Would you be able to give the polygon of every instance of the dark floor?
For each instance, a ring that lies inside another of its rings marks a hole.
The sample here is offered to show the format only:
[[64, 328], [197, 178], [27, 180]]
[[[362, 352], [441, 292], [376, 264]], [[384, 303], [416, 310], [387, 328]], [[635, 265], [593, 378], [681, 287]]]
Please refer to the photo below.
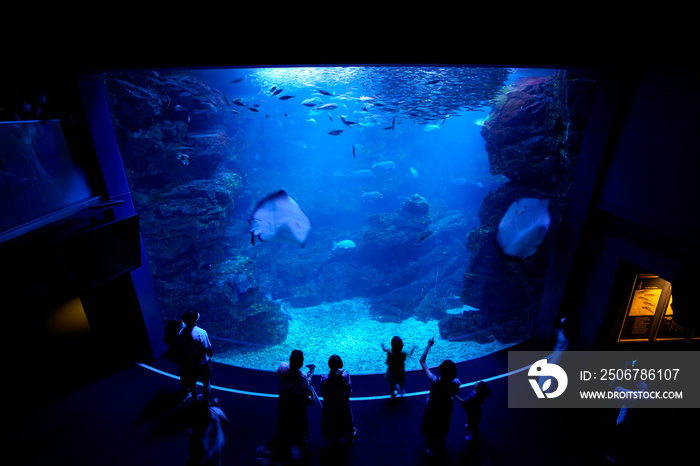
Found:
[[[189, 453], [186, 435], [189, 408], [178, 401], [178, 381], [135, 364], [119, 364], [92, 354], [92, 346], [76, 344], [69, 349], [31, 351], [14, 371], [10, 396], [5, 397], [6, 406], [5, 425], [13, 426], [2, 456], [22, 459], [3, 463], [27, 465], [185, 465]], [[339, 453], [332, 453], [321, 441], [319, 433], [320, 407], [309, 408], [311, 445], [306, 465], [407, 465], [440, 464], [478, 465], [606, 465], [606, 443], [618, 412], [609, 409], [569, 410], [507, 408], [507, 381], [503, 377], [489, 383], [492, 393], [483, 406], [482, 441], [479, 450], [464, 441], [464, 411], [455, 409], [444, 457], [438, 460], [427, 458], [419, 428], [425, 396], [414, 396], [396, 400], [357, 400], [352, 403], [358, 436], [354, 444]], [[212, 392], [230, 421], [224, 425], [226, 443], [223, 449], [222, 465], [266, 464], [256, 461], [256, 449], [269, 441], [275, 429], [276, 399], [238, 394], [216, 389]], [[212, 382], [216, 386], [271, 393], [277, 390], [274, 373], [244, 370], [216, 364]], [[459, 365], [459, 376], [462, 381], [478, 380], [506, 371], [506, 352]], [[663, 447], [671, 451], [679, 446], [670, 441], [673, 425], [658, 425], [650, 429], [641, 447], [653, 452]], [[381, 376], [353, 376], [354, 397], [386, 394], [385, 382]], [[427, 390], [427, 384], [421, 372], [410, 372], [406, 387], [409, 392]], [[146, 364], [173, 373], [177, 367], [161, 358]]]

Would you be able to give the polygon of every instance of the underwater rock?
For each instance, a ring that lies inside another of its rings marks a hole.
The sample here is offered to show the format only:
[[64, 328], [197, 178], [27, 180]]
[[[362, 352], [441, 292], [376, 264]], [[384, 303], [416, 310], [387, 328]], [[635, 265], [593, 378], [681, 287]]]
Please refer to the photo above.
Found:
[[[296, 307], [303, 307], [308, 306], [310, 302], [314, 305], [326, 302], [336, 302], [353, 297], [351, 283], [356, 272], [348, 262], [332, 261], [323, 266], [319, 277], [318, 286], [313, 288], [303, 286], [294, 288], [293, 297], [288, 301]], [[309, 295], [314, 294], [315, 298]], [[312, 289], [314, 293], [309, 293]]]
[[406, 199], [403, 204], [400, 212], [403, 216], [408, 218], [415, 222], [416, 221], [426, 221], [430, 213], [430, 206], [426, 199], [416, 193]]
[[555, 100], [553, 79], [548, 77], [518, 79], [505, 95], [499, 105], [492, 110], [481, 129], [481, 134], [485, 141], [492, 173], [505, 175], [509, 179], [536, 186], [543, 185], [548, 188], [549, 182], [549, 174], [559, 155], [559, 137], [565, 127], [558, 114], [558, 107]]
[[[182, 271], [168, 276], [161, 273], [154, 275], [159, 297], [160, 306], [166, 316], [179, 316], [186, 308], [197, 308], [201, 314], [200, 325], [208, 330], [210, 334], [228, 340], [266, 345], [277, 344], [284, 341], [287, 335], [289, 326], [288, 319], [280, 310], [280, 303], [271, 301], [263, 296], [253, 276], [253, 261], [243, 256], [237, 256], [225, 261], [198, 270]], [[214, 343], [217, 347], [226, 346], [226, 342], [220, 340]]]
[[460, 214], [456, 214], [462, 221], [450, 226], [443, 226], [431, 227], [430, 206], [422, 196], [415, 194], [405, 200], [398, 212], [394, 213], [381, 213], [373, 215], [368, 218], [368, 226], [362, 232], [362, 246], [357, 253], [358, 260], [365, 263], [384, 263], [399, 260], [403, 263], [409, 262], [427, 253], [427, 249], [416, 247], [418, 236], [428, 231], [439, 231], [446, 234], [460, 234], [456, 232], [463, 226], [464, 217]]
[[489, 343], [496, 340], [503, 344], [517, 343], [526, 340], [529, 336], [531, 329], [531, 323], [520, 316], [516, 317], [493, 314], [486, 310], [475, 310], [473, 311], [465, 311], [460, 314], [449, 315], [439, 321], [438, 326], [441, 338], [452, 341], [472, 341], [482, 344]]
[[590, 109], [591, 94], [594, 90], [594, 81], [573, 75], [571, 80], [565, 72], [560, 72], [552, 77], [525, 78], [518, 80], [494, 101], [494, 107], [481, 129], [481, 134], [485, 141], [492, 173], [504, 175], [513, 181], [532, 186], [549, 193], [565, 193], [571, 182], [580, 143]]
[[379, 229], [386, 229], [396, 224], [396, 214], [392, 213], [387, 213], [383, 212], [369, 216], [367, 221], [370, 228]]
[[196, 76], [185, 73], [174, 73], [169, 76], [153, 74], [146, 72], [105, 73], [104, 80], [110, 101], [115, 131], [132, 187], [153, 186], [165, 186], [172, 183], [182, 183], [198, 179], [211, 178], [229, 151], [227, 132], [222, 124], [224, 117], [219, 109], [228, 106], [220, 93], [200, 82]]
[[208, 325], [212, 332], [219, 337], [232, 340], [258, 344], [271, 345], [283, 342], [287, 335], [289, 326], [288, 318], [281, 312], [279, 303], [272, 302], [264, 298], [257, 287], [250, 288], [244, 293], [237, 292], [226, 283], [219, 281], [208, 294], [207, 308], [208, 308], [207, 318], [202, 325]]
[[138, 130], [148, 126], [168, 108], [170, 102], [168, 96], [152, 86], [148, 85], [144, 82], [138, 82], [133, 74], [122, 74], [120, 78], [114, 77], [106, 80], [106, 85], [110, 91], [106, 94], [112, 98], [112, 108], [113, 116], [119, 124], [133, 130]]
[[228, 283], [234, 291], [235, 293], [240, 294], [246, 293], [249, 289], [253, 287], [251, 280], [246, 274], [240, 273], [231, 275], [227, 279]]
[[190, 148], [187, 152], [189, 160], [185, 171], [190, 179], [195, 179], [210, 178], [215, 172], [220, 162], [228, 154], [228, 148], [229, 138], [223, 126], [219, 126], [212, 130], [195, 132], [191, 131], [187, 132], [185, 138], [185, 142]]
[[375, 288], [369, 288], [371, 299], [370, 313], [377, 320], [400, 321], [414, 316], [422, 321], [443, 318], [447, 310], [461, 305], [453, 295], [455, 289], [461, 289], [464, 269], [469, 260], [469, 253], [463, 245], [463, 240], [468, 230], [466, 217], [460, 212], [450, 212], [445, 217], [430, 225], [430, 229], [433, 233], [428, 240], [431, 244], [425, 248], [425, 243], [415, 244], [415, 236], [408, 239], [401, 249], [381, 250], [374, 250], [374, 260], [379, 261], [383, 264], [381, 275], [372, 281]]
[[[469, 232], [466, 245], [472, 254], [464, 276], [461, 297], [463, 303], [489, 313], [497, 326], [507, 315], [510, 321], [529, 318], [539, 305], [568, 190], [572, 180], [581, 140], [586, 124], [596, 82], [586, 76], [559, 72], [552, 77], [525, 79], [517, 82], [494, 101], [494, 108], [482, 127], [481, 133], [485, 140], [492, 173], [505, 175], [511, 180], [486, 196], [478, 213], [480, 225]], [[525, 197], [549, 199], [548, 209], [552, 219], [550, 229], [535, 253], [520, 261], [507, 258], [494, 246], [498, 223], [512, 202]], [[471, 317], [462, 319], [451, 317], [445, 334], [465, 334], [475, 327]], [[519, 331], [504, 329], [504, 339]], [[583, 93], [573, 97], [574, 91]]]
[[214, 270], [221, 261], [224, 235], [234, 206], [235, 194], [240, 184], [234, 176], [222, 175], [210, 180], [198, 180], [166, 190], [151, 190], [148, 195], [141, 193], [133, 197], [135, 206], [139, 213], [142, 237], [162, 309], [178, 309], [193, 298], [189, 295], [204, 296], [211, 282], [216, 279]]

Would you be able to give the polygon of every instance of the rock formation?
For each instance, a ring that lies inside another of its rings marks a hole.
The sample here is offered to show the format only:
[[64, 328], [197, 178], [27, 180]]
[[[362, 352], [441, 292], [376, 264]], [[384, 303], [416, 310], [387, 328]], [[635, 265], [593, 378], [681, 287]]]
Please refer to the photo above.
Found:
[[252, 276], [253, 262], [242, 256], [227, 257], [225, 236], [235, 208], [236, 195], [241, 187], [241, 177], [235, 172], [221, 168], [221, 161], [231, 158], [230, 140], [225, 127], [227, 116], [222, 110], [227, 107], [224, 97], [188, 72], [163, 75], [152, 73], [122, 73], [105, 75], [105, 85], [111, 105], [113, 122], [136, 209], [140, 217], [141, 232], [164, 319], [181, 315], [187, 308], [197, 308], [202, 314], [201, 322], [213, 335], [230, 340], [269, 344], [283, 342], [288, 330], [288, 321], [280, 311], [280, 305], [265, 299]]
[[[461, 298], [464, 303], [479, 310], [443, 319], [440, 323], [441, 335], [446, 338], [497, 338], [503, 342], [524, 340], [529, 336], [531, 319], [539, 304], [543, 287], [568, 190], [572, 181], [581, 141], [586, 126], [596, 82], [588, 77], [562, 71], [551, 77], [523, 79], [504, 89], [503, 93], [495, 99], [492, 110], [486, 119], [481, 132], [485, 140], [492, 173], [505, 175], [510, 181], [486, 196], [479, 212], [480, 225], [469, 232], [466, 245], [472, 255], [464, 277]], [[553, 219], [549, 232], [535, 254], [522, 261], [509, 260], [499, 253], [493, 241], [497, 226], [502, 216], [513, 201], [523, 197], [550, 199], [549, 209]], [[501, 329], [485, 336], [481, 329]]]

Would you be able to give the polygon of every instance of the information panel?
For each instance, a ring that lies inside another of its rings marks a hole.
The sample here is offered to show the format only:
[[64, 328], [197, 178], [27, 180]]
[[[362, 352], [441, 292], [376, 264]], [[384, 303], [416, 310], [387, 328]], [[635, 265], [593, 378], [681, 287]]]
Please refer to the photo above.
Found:
[[632, 341], [649, 341], [654, 335], [653, 331], [659, 320], [666, 310], [666, 303], [670, 288], [670, 283], [655, 275], [647, 274], [637, 274], [634, 284], [618, 339], [619, 342]]

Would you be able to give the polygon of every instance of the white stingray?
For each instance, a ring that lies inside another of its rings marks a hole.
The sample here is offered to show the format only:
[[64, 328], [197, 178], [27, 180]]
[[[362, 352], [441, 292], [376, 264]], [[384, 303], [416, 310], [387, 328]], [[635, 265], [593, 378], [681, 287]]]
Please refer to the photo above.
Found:
[[308, 239], [311, 228], [310, 222], [299, 206], [283, 189], [268, 196], [259, 202], [253, 211], [250, 222], [251, 242], [254, 246], [256, 237], [259, 241], [272, 241], [285, 242], [300, 245], [303, 249]]
[[498, 225], [496, 236], [497, 245], [504, 255], [514, 258], [523, 259], [535, 253], [538, 247], [545, 238], [551, 223], [551, 217], [548, 210], [549, 199], [521, 198], [511, 204]]

